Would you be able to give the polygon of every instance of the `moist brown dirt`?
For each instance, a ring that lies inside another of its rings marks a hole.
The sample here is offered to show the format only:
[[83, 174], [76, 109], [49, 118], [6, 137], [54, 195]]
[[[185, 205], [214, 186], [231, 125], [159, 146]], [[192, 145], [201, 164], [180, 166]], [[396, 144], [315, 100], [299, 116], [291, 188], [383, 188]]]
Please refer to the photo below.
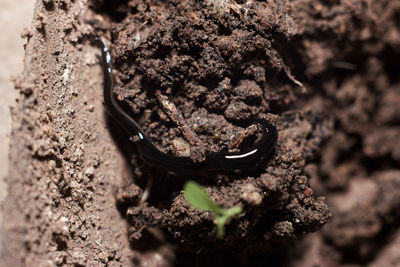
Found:
[[[23, 34], [27, 39], [24, 73], [15, 82], [21, 93], [18, 104], [13, 110], [13, 131], [10, 156], [9, 195], [5, 204], [4, 261], [7, 265], [72, 266], [157, 266], [219, 265], [260, 266], [269, 263], [278, 266], [398, 266], [400, 207], [400, 75], [396, 65], [400, 58], [400, 3], [396, 1], [314, 1], [306, 0], [282, 1], [159, 1], [141, 0], [121, 1], [48, 0], [36, 2], [33, 27]], [[261, 169], [248, 173], [201, 173], [197, 176], [177, 175], [146, 166], [140, 159], [134, 145], [118, 126], [107, 119], [102, 102], [102, 79], [98, 49], [91, 42], [94, 36], [104, 36], [110, 45], [115, 69], [116, 94], [126, 109], [161, 150], [174, 155], [187, 155], [200, 162], [207, 152], [247, 147], [257, 138], [258, 130], [251, 125], [255, 118], [266, 118], [278, 128], [279, 138], [274, 155]], [[242, 206], [243, 215], [229, 222], [225, 239], [217, 240], [212, 214], [195, 210], [186, 203], [181, 190], [184, 180], [197, 180], [218, 204], [225, 207]]]

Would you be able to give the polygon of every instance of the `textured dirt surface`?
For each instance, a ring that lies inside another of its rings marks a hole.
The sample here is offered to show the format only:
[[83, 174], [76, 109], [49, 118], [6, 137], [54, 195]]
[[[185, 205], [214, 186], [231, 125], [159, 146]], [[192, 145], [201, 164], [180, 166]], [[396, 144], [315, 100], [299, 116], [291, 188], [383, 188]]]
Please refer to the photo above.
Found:
[[[3, 244], [5, 244], [2, 258], [4, 266], [50, 266], [66, 264], [78, 266], [125, 263], [129, 262], [130, 249], [124, 232], [125, 224], [115, 207], [113, 189], [125, 176], [121, 173], [112, 171], [122, 169], [124, 162], [116, 150], [106, 129], [101, 100], [101, 80], [89, 79], [101, 75], [96, 56], [97, 49], [77, 44], [78, 39], [91, 30], [77, 20], [84, 12], [82, 1], [65, 7], [62, 1], [51, 8], [40, 1], [35, 4], [34, 25], [23, 33], [28, 40], [26, 48], [25, 67], [24, 73], [17, 78], [17, 87], [20, 91], [19, 104], [13, 110], [13, 129], [10, 154], [11, 162], [9, 177], [9, 194], [4, 206], [5, 213]], [[98, 145], [100, 140], [103, 145]]]
[[[1, 120], [0, 129], [0, 207], [2, 202], [6, 198], [7, 190], [7, 186], [5, 179], [8, 173], [9, 161], [9, 148], [11, 128], [11, 119], [10, 106], [14, 106], [18, 93], [14, 88], [12, 80], [12, 76], [18, 75], [22, 71], [23, 65], [24, 50], [23, 45], [25, 42], [18, 33], [22, 31], [23, 28], [28, 26], [32, 21], [34, 0], [25, 0], [18, 2], [11, 0], [4, 0], [0, 2], [0, 25], [8, 25], [2, 29], [2, 38], [0, 38], [0, 68], [0, 116]], [[4, 218], [2, 212], [0, 209], [0, 226]]]
[[[257, 173], [229, 174], [200, 174], [200, 177], [174, 176], [148, 168], [143, 168], [139, 159], [133, 158], [138, 173], [132, 178], [136, 181], [152, 181], [148, 202], [129, 207], [126, 212], [128, 220], [131, 224], [130, 237], [134, 243], [150, 227], [160, 226], [168, 231], [170, 236], [185, 250], [194, 252], [200, 249], [204, 252], [228, 246], [241, 251], [269, 250], [274, 246], [297, 238], [310, 231], [318, 230], [330, 217], [329, 211], [323, 200], [314, 197], [303, 171], [307, 159], [314, 156], [320, 144], [332, 131], [332, 119], [321, 113], [306, 111], [273, 112], [291, 103], [284, 103], [285, 94], [278, 94], [285, 89], [295, 97], [300, 88], [285, 76], [282, 60], [275, 49], [271, 39], [288, 40], [293, 29], [292, 20], [283, 21], [279, 30], [275, 30], [278, 21], [285, 17], [287, 7], [280, 4], [272, 4], [270, 8], [279, 12], [277, 18], [269, 17], [261, 3], [252, 3], [242, 8], [237, 6], [239, 14], [228, 15], [229, 7], [220, 14], [214, 13], [213, 6], [200, 2], [171, 1], [168, 7], [154, 4], [150, 10], [139, 1], [130, 1], [129, 6], [143, 9], [142, 12], [129, 13], [123, 21], [112, 26], [113, 48], [115, 67], [120, 71], [116, 88], [119, 99], [125, 99], [143, 128], [159, 146], [172, 153], [174, 149], [168, 149], [170, 145], [179, 142], [183, 136], [160, 105], [161, 100], [156, 97], [157, 90], [170, 99], [199, 140], [195, 146], [202, 146], [211, 151], [219, 151], [244, 134], [246, 128], [256, 117], [266, 117], [277, 124], [279, 139], [275, 155], [268, 164]], [[244, 211], [242, 217], [230, 224], [224, 241], [217, 241], [212, 214], [195, 211], [186, 203], [181, 192], [182, 180], [195, 179], [207, 184], [206, 189], [214, 200], [222, 206], [242, 206]], [[189, 148], [189, 155], [195, 159], [198, 149]], [[258, 26], [260, 19], [265, 25]], [[251, 24], [256, 30], [250, 31]]]
[[[395, 1], [312, 1], [308, 0], [259, 2], [255, 1], [154, 1], [138, 0], [109, 2], [48, 0], [36, 2], [33, 27], [24, 33], [27, 39], [25, 69], [15, 85], [21, 92], [18, 106], [13, 111], [13, 128], [8, 198], [5, 205], [4, 263], [17, 265], [120, 266], [227, 265], [258, 266], [268, 262], [280, 266], [394, 266], [398, 263], [400, 207], [400, 77], [396, 63], [400, 59], [399, 2]], [[255, 117], [266, 118], [275, 124], [280, 133], [275, 153], [268, 163], [255, 173], [210, 173], [192, 177], [171, 174], [143, 165], [128, 137], [112, 121], [107, 121], [102, 104], [102, 78], [99, 62], [99, 49], [90, 44], [95, 34], [106, 37], [111, 47], [115, 67], [116, 95], [161, 150], [176, 155], [184, 153], [199, 161], [206, 152], [249, 146], [258, 132], [250, 126]], [[222, 206], [242, 205], [243, 215], [228, 224], [226, 237], [222, 240], [216, 239], [212, 214], [192, 210], [185, 201], [181, 191], [183, 182], [190, 178], [199, 181], [214, 200]], [[190, 130], [190, 135], [184, 133], [173, 117], [175, 112]], [[171, 113], [165, 110], [167, 99], [177, 110]]]

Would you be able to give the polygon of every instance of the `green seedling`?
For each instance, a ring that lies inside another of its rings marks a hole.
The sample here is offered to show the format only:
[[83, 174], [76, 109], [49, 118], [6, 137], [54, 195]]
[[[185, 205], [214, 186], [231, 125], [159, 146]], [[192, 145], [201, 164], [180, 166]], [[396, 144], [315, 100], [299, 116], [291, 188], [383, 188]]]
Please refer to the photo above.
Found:
[[187, 202], [194, 208], [198, 210], [212, 212], [214, 215], [214, 222], [217, 228], [217, 237], [222, 239], [225, 235], [225, 225], [229, 223], [231, 219], [241, 214], [242, 210], [241, 206], [236, 206], [229, 208], [223, 208], [215, 203], [208, 195], [201, 186], [197, 183], [193, 181], [187, 181], [184, 186], [184, 195]]

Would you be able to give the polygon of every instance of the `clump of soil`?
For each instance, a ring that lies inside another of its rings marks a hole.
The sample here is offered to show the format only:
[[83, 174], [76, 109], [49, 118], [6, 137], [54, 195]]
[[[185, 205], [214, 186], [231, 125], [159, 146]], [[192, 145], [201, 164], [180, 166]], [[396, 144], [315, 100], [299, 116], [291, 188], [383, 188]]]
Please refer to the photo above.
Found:
[[[170, 1], [166, 4], [131, 1], [127, 4], [128, 9], [125, 19], [111, 26], [112, 52], [116, 74], [116, 93], [119, 99], [124, 100], [132, 114], [155, 143], [164, 151], [180, 155], [173, 145], [182, 142], [196, 145], [188, 148], [190, 157], [196, 158], [200, 147], [202, 153], [226, 149], [237, 139], [246, 137], [246, 130], [255, 118], [267, 118], [275, 123], [279, 132], [279, 139], [275, 154], [271, 160], [256, 173], [226, 174], [201, 174], [197, 177], [170, 175], [144, 166], [134, 153], [135, 168], [139, 170], [133, 179], [144, 185], [152, 181], [147, 202], [132, 201], [132, 190], [137, 193], [136, 200], [141, 199], [141, 190], [132, 186], [120, 195], [119, 202], [126, 210], [126, 216], [131, 225], [130, 232], [132, 241], [143, 238], [142, 232], [152, 227], [161, 227], [182, 249], [194, 252], [198, 250], [208, 251], [228, 246], [238, 250], [263, 250], [296, 239], [309, 232], [317, 230], [326, 223], [330, 215], [328, 208], [322, 198], [316, 198], [304, 173], [305, 163], [316, 155], [322, 141], [333, 132], [332, 118], [321, 112], [291, 110], [290, 106], [299, 96], [302, 88], [295, 83], [276, 47], [282, 42], [290, 40], [295, 29], [292, 19], [287, 16], [288, 8], [285, 3], [272, 3], [267, 7], [263, 2], [237, 3], [226, 2], [226, 7], [218, 12], [213, 1]], [[225, 207], [242, 206], [244, 213], [240, 218], [229, 224], [225, 240], [217, 240], [212, 214], [196, 211], [187, 204], [181, 191], [183, 180], [198, 179], [217, 203]], [[180, 113], [181, 119], [194, 132], [188, 136], [175, 124], [174, 113]], [[164, 111], [173, 104], [173, 112]], [[127, 194], [129, 202], [123, 201]], [[172, 102], [165, 106], [164, 101]]]

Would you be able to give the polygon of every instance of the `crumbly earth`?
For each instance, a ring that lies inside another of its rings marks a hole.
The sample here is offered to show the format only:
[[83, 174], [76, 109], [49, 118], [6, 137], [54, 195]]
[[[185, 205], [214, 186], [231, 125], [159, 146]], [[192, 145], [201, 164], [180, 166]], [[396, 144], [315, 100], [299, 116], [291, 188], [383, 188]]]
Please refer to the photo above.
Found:
[[[33, 28], [23, 34], [27, 38], [25, 70], [15, 83], [21, 94], [19, 103], [13, 111], [13, 130], [10, 159], [9, 194], [4, 210], [9, 215], [4, 228], [4, 262], [12, 265], [127, 266], [231, 265], [254, 266], [270, 263], [279, 266], [395, 266], [398, 261], [400, 212], [400, 75], [396, 65], [400, 58], [399, 2], [395, 0], [373, 1], [316, 1], [304, 0], [263, 2], [234, 0], [180, 1], [133, 0], [125, 1], [44, 0], [36, 2]], [[250, 126], [255, 118], [265, 118], [274, 123], [279, 131], [279, 138], [274, 155], [259, 171], [250, 173], [210, 173], [193, 176], [176, 175], [148, 167], [141, 161], [128, 137], [111, 121], [107, 121], [101, 101], [102, 78], [97, 49], [91, 41], [97, 34], [108, 38], [114, 60], [116, 86], [115, 93], [157, 146], [167, 153], [178, 155], [186, 154], [201, 162], [206, 152], [250, 146], [259, 132]], [[193, 210], [183, 198], [182, 185], [188, 179], [198, 180], [217, 203], [225, 207], [242, 206], [243, 215], [229, 222], [225, 239], [217, 240], [212, 214]]]
[[[274, 47], [274, 39], [289, 40], [293, 26], [292, 18], [285, 20], [275, 29], [286, 13], [287, 7], [278, 3], [270, 6], [278, 14], [278, 18], [271, 18], [262, 3], [228, 6], [220, 13], [214, 12], [212, 3], [189, 1], [170, 1], [168, 6], [154, 4], [150, 7], [140, 1], [132, 1], [128, 3], [133, 10], [120, 22], [112, 25], [113, 52], [115, 69], [119, 70], [116, 89], [119, 99], [125, 100], [144, 129], [155, 142], [167, 152], [174, 153], [169, 147], [181, 140], [180, 132], [163, 109], [157, 94], [167, 96], [200, 141], [205, 148], [204, 152], [224, 149], [234, 140], [240, 137], [256, 117], [266, 117], [277, 125], [280, 137], [274, 157], [256, 173], [226, 174], [210, 173], [192, 177], [186, 175], [177, 176], [145, 167], [139, 159], [134, 159], [136, 168], [140, 168], [140, 174], [133, 177], [137, 182], [152, 179], [148, 202], [132, 204], [132, 197], [129, 191], [121, 194], [128, 194], [130, 203], [119, 202], [127, 208], [126, 215], [131, 224], [130, 235], [132, 242], [142, 238], [142, 232], [151, 227], [161, 227], [182, 249], [192, 251], [211, 251], [217, 248], [231, 247], [237, 250], [270, 250], [274, 246], [297, 238], [308, 232], [317, 230], [328, 221], [330, 213], [322, 198], [315, 198], [303, 172], [307, 159], [315, 156], [322, 141], [333, 132], [333, 119], [319, 112], [297, 110], [275, 112], [291, 104], [280, 91], [287, 90], [296, 98], [296, 93], [302, 90], [285, 75], [283, 61]], [[222, 207], [241, 206], [244, 212], [240, 218], [230, 223], [225, 240], [217, 240], [212, 214], [196, 211], [187, 204], [181, 191], [183, 180], [196, 179], [202, 182], [208, 181], [204, 186], [212, 198]], [[138, 189], [134, 188], [139, 194], [136, 199], [142, 199]], [[254, 31], [250, 31], [250, 25], [255, 25]], [[192, 148], [188, 154], [193, 158]]]

